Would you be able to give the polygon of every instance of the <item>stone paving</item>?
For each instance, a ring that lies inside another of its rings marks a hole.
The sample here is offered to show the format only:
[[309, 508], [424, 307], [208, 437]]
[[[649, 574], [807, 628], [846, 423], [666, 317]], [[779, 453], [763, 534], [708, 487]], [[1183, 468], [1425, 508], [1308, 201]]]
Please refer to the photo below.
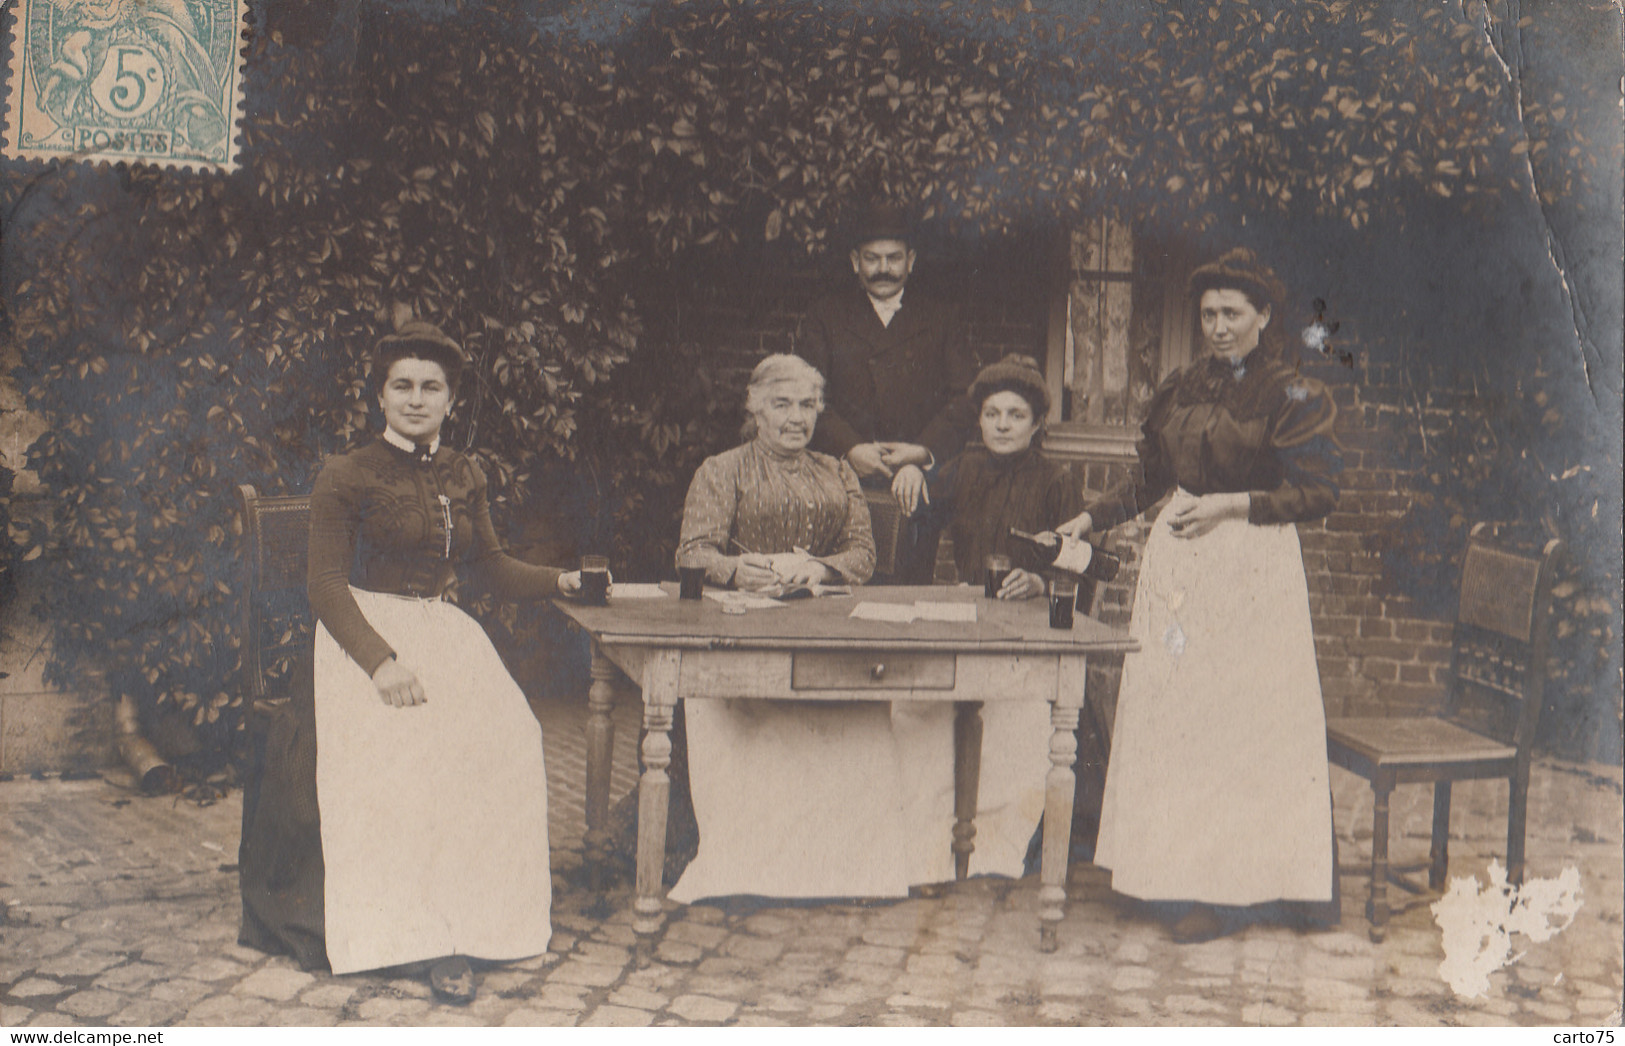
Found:
[[[1385, 943], [1370, 943], [1363, 917], [1366, 876], [1345, 874], [1342, 926], [1314, 933], [1259, 923], [1214, 942], [1184, 946], [1109, 890], [1107, 874], [1076, 862], [1057, 954], [1036, 951], [1036, 882], [981, 879], [896, 903], [669, 907], [668, 925], [647, 965], [636, 962], [625, 886], [600, 899], [580, 886], [581, 707], [563, 704], [541, 709], [552, 781], [556, 878], [551, 951], [528, 961], [479, 967], [479, 997], [465, 1008], [438, 1004], [417, 976], [313, 974], [235, 943], [239, 908], [235, 870], [240, 794], [205, 808], [177, 798], [141, 798], [113, 771], [100, 781], [20, 780], [0, 784], [0, 1026], [697, 1025], [1548, 1025], [1592, 1027], [1619, 1022], [1622, 990], [1622, 790], [1620, 769], [1540, 759], [1535, 767], [1530, 808], [1529, 875], [1552, 878], [1572, 864], [1581, 874], [1585, 901], [1572, 925], [1543, 944], [1518, 939], [1521, 959], [1491, 975], [1488, 996], [1462, 999], [1440, 978], [1441, 933], [1425, 905], [1395, 916]], [[1504, 845], [1504, 787], [1477, 783], [1457, 786], [1451, 873], [1480, 876]], [[1333, 769], [1340, 856], [1347, 867], [1369, 859], [1370, 794], [1363, 781]], [[1400, 861], [1426, 857], [1431, 793], [1417, 786], [1396, 792], [1392, 849]], [[618, 717], [616, 792], [631, 787], [636, 721], [629, 709]]]

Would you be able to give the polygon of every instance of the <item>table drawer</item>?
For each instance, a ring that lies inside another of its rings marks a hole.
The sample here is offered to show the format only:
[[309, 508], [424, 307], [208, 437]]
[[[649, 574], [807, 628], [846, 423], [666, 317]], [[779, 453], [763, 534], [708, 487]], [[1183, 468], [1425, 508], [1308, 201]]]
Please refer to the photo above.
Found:
[[898, 654], [851, 652], [798, 651], [792, 655], [791, 686], [793, 690], [916, 689], [952, 690], [955, 685], [955, 657], [952, 653]]

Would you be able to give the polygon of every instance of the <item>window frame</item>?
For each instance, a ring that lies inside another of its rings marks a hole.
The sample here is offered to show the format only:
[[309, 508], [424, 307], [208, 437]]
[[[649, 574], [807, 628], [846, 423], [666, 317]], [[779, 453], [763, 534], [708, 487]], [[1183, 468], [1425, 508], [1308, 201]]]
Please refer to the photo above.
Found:
[[[1066, 355], [1073, 350], [1070, 310], [1072, 284], [1082, 275], [1072, 269], [1071, 239], [1074, 229], [1070, 225], [1056, 238], [1055, 261], [1051, 270], [1055, 275], [1048, 306], [1045, 371], [1046, 386], [1051, 402], [1044, 445], [1047, 452], [1061, 459], [1128, 463], [1135, 459], [1140, 425], [1092, 424], [1062, 419], [1065, 388]], [[1194, 267], [1194, 252], [1181, 238], [1153, 242], [1131, 226], [1137, 252], [1142, 246], [1161, 252], [1165, 277], [1161, 290], [1162, 330], [1157, 380], [1164, 380], [1173, 370], [1190, 364], [1195, 354], [1197, 315], [1183, 292], [1187, 278]], [[1102, 279], [1123, 279], [1117, 274], [1104, 274]]]

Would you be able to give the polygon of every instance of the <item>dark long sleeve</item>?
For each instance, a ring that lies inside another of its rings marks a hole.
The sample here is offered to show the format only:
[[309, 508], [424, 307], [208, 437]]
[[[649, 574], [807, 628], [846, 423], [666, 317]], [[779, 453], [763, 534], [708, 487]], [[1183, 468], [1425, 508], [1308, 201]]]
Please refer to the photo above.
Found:
[[977, 371], [975, 360], [970, 348], [965, 326], [956, 318], [945, 325], [939, 374], [922, 376], [922, 380], [940, 383], [945, 401], [918, 436], [916, 442], [927, 447], [938, 461], [944, 461], [964, 451], [968, 441], [974, 437], [977, 407], [971, 400], [969, 390]]
[[1329, 514], [1336, 506], [1340, 492], [1333, 478], [1341, 468], [1341, 455], [1331, 433], [1337, 410], [1329, 392], [1322, 384], [1304, 379], [1287, 386], [1287, 399], [1272, 423], [1268, 441], [1280, 468], [1280, 481], [1272, 488], [1250, 490], [1249, 522], [1265, 524], [1311, 521]]
[[1081, 486], [1063, 466], [1046, 458], [1037, 447], [1006, 458], [998, 458], [979, 445], [969, 449], [942, 468], [932, 489], [932, 510], [950, 516], [955, 560], [961, 580], [975, 582], [982, 580], [984, 557], [993, 553], [1008, 555], [1016, 566], [1036, 572], [1049, 563], [1029, 543], [1011, 538], [1011, 527], [1033, 533], [1050, 530], [1076, 515], [1082, 508]]
[[838, 458], [843, 458], [852, 447], [866, 441], [832, 400], [836, 399], [828, 385], [834, 374], [834, 348], [837, 335], [831, 313], [827, 309], [815, 308], [805, 316], [794, 343], [796, 352], [826, 378], [825, 409], [819, 414], [815, 430], [819, 449]]
[[882, 324], [867, 296], [856, 286], [851, 291], [815, 302], [804, 318], [795, 340], [795, 351], [825, 376], [825, 406], [814, 433], [812, 448], [842, 458], [856, 444], [878, 441], [910, 442], [924, 445], [941, 462], [962, 452], [975, 430], [975, 410], [966, 392], [977, 371], [964, 328], [953, 307], [907, 293], [889, 325]]
[[1149, 404], [1136, 449], [1136, 462], [1130, 466], [1128, 478], [1099, 494], [1085, 500], [1095, 531], [1103, 531], [1111, 529], [1142, 514], [1170, 491], [1176, 482], [1172, 462], [1163, 449], [1162, 432], [1173, 404], [1180, 373], [1176, 371], [1160, 385]]
[[1337, 411], [1328, 390], [1318, 381], [1298, 376], [1284, 363], [1261, 363], [1255, 371], [1238, 374], [1227, 362], [1210, 358], [1165, 380], [1150, 403], [1137, 450], [1138, 462], [1128, 479], [1086, 502], [1096, 530], [1110, 529], [1147, 511], [1176, 485], [1195, 495], [1245, 492], [1249, 498], [1248, 520], [1255, 524], [1296, 523], [1320, 518], [1334, 509], [1339, 493], [1333, 478], [1341, 465], [1332, 429]]
[[485, 476], [468, 457], [442, 447], [428, 463], [379, 441], [328, 460], [319, 474], [312, 494], [307, 589], [314, 614], [351, 658], [370, 674], [397, 652], [367, 623], [349, 587], [421, 598], [442, 598], [456, 581], [458, 568], [477, 574], [490, 590], [502, 598], [537, 598], [557, 593], [558, 568], [526, 564], [503, 551], [490, 520]]
[[307, 592], [314, 615], [358, 665], [370, 675], [386, 660], [396, 655], [394, 650], [367, 622], [348, 587], [362, 516], [362, 489], [351, 472], [333, 462], [324, 467], [317, 478], [311, 498], [309, 550], [307, 572]]
[[469, 509], [474, 535], [474, 550], [469, 563], [477, 578], [498, 597], [510, 600], [542, 598], [558, 594], [558, 579], [564, 571], [557, 567], [529, 564], [507, 553], [498, 540], [490, 515], [487, 497], [487, 482], [483, 474], [476, 469], [477, 483], [471, 494]]

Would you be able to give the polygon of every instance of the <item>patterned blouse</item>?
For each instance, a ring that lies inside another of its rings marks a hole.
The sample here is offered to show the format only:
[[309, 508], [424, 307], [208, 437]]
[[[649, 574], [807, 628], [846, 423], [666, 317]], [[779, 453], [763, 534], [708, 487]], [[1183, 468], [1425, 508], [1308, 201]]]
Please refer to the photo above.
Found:
[[1325, 516], [1335, 508], [1339, 492], [1332, 478], [1342, 463], [1331, 431], [1337, 408], [1323, 383], [1297, 375], [1289, 365], [1278, 361], [1237, 368], [1225, 360], [1212, 356], [1169, 377], [1154, 395], [1142, 428], [1136, 475], [1087, 504], [1095, 528], [1103, 531], [1141, 514], [1177, 485], [1194, 495], [1246, 491], [1250, 496], [1248, 520], [1255, 525], [1310, 521]]
[[868, 511], [856, 474], [847, 463], [813, 450], [782, 457], [755, 440], [707, 459], [699, 466], [687, 494], [677, 555], [679, 560], [692, 556], [705, 565], [710, 582], [720, 585], [731, 583], [742, 551], [769, 555], [803, 548], [840, 576], [832, 579], [860, 585], [869, 579], [875, 566], [875, 552]]

